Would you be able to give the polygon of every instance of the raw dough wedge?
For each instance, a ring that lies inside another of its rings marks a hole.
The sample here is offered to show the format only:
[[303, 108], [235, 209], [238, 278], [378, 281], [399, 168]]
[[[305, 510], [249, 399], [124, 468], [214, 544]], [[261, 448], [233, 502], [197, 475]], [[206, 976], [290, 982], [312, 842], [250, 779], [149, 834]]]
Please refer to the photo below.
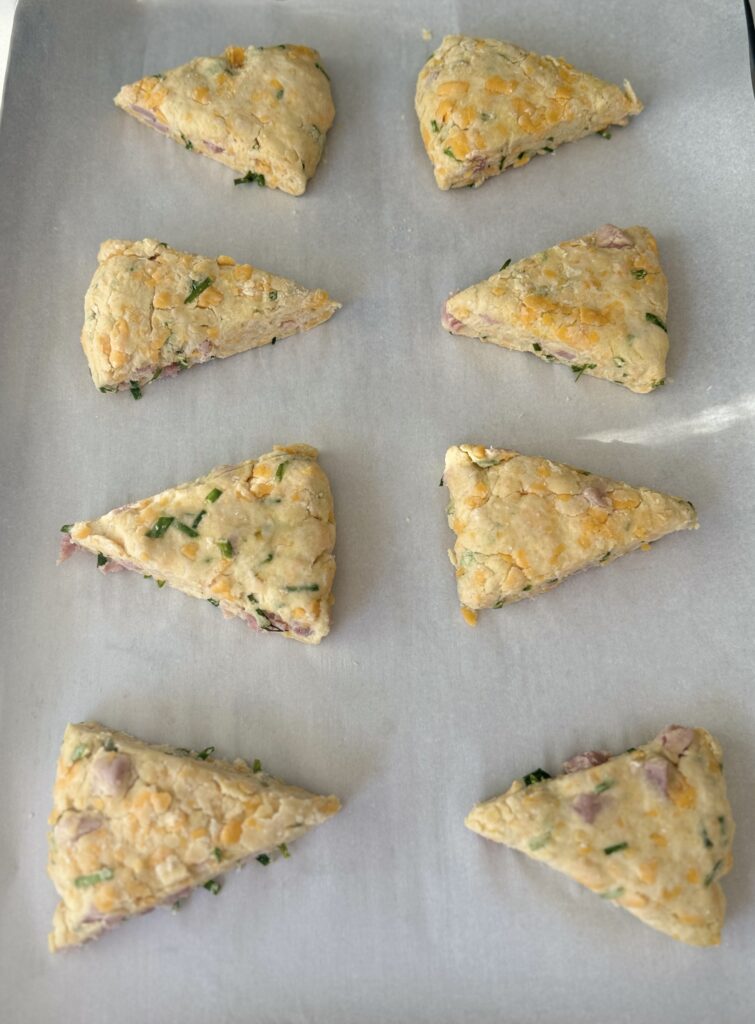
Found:
[[333, 554], [335, 531], [332, 496], [327, 478], [317, 462], [317, 450], [306, 445], [279, 446], [257, 459], [214, 469], [204, 477], [119, 508], [96, 519], [65, 525], [61, 561], [80, 547], [98, 556], [98, 564], [105, 573], [121, 569], [135, 571], [220, 607], [226, 617], [240, 617], [256, 630], [277, 633], [303, 642], [317, 644], [329, 632], [335, 562]]
[[656, 240], [647, 228], [635, 226], [624, 230], [608, 224], [585, 236], [562, 243], [515, 263], [507, 263], [497, 274], [450, 297], [443, 307], [442, 326], [453, 334], [473, 337], [510, 349], [531, 353], [543, 360], [569, 365], [577, 380], [583, 373], [618, 383], [637, 393], [647, 393], [664, 384], [668, 339], [666, 324], [668, 301], [667, 280], [660, 266]]
[[125, 919], [183, 899], [193, 889], [203, 885], [216, 895], [220, 887], [215, 879], [255, 855], [266, 865], [277, 850], [287, 857], [287, 844], [337, 813], [341, 806], [336, 796], [320, 796], [286, 784], [240, 759], [230, 762], [212, 757], [214, 746], [199, 752], [168, 746], [153, 746], [92, 721], [67, 727], [58, 759], [50, 823], [48, 871], [60, 897], [48, 943], [52, 952], [89, 941]]
[[509, 42], [447, 35], [419, 73], [414, 101], [422, 138], [434, 170], [436, 182], [442, 190], [478, 185], [507, 168], [525, 166], [534, 155], [552, 152], [557, 146], [604, 130], [610, 125], [624, 125], [644, 108], [627, 81], [622, 88], [574, 68], [561, 59], [529, 52]]
[[335, 119], [329, 79], [317, 52], [305, 46], [284, 44], [268, 47], [228, 47], [220, 57], [199, 57], [164, 73], [148, 76], [121, 89], [115, 99], [115, 104], [142, 123], [173, 139], [189, 150], [208, 156], [234, 169], [247, 181], [301, 196], [322, 157], [326, 134]]
[[458, 595], [466, 621], [475, 622], [475, 610], [500, 607], [551, 589], [572, 573], [613, 560], [674, 531], [697, 528], [697, 516], [690, 501], [634, 486], [542, 458], [479, 445], [460, 445], [447, 450], [443, 480], [449, 490], [448, 521], [457, 538], [449, 557], [456, 570]]
[[178, 251], [152, 238], [139, 241], [109, 240], [100, 245], [97, 268], [85, 297], [85, 317], [81, 340], [95, 385], [104, 393], [128, 389], [138, 399], [145, 385], [161, 376], [166, 377], [214, 358], [224, 358], [308, 330], [328, 320], [340, 306], [321, 290], [309, 290], [291, 281], [221, 255], [215, 259]]
[[688, 944], [704, 947], [719, 944], [726, 904], [718, 879], [731, 870], [734, 824], [723, 777], [721, 748], [705, 729], [669, 726], [648, 744], [615, 757], [598, 750], [572, 757], [563, 767], [563, 774], [554, 779], [540, 769], [516, 780], [505, 794], [476, 806], [467, 817], [465, 825], [486, 838], [503, 843], [570, 876], [605, 899], [623, 907], [650, 926]]

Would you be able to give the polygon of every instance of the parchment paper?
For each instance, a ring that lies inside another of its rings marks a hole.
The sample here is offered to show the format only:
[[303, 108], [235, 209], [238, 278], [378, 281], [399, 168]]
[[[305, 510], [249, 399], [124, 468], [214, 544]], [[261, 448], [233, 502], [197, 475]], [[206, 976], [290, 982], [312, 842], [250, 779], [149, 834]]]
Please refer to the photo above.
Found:
[[[3, 623], [0, 1017], [7, 1022], [456, 1022], [743, 1022], [752, 1020], [754, 888], [753, 552], [753, 104], [741, 4], [719, 0], [694, 3], [429, 0], [415, 3], [25, 0], [16, 17], [0, 144]], [[292, 860], [231, 875], [217, 898], [201, 890], [175, 916], [162, 911], [129, 923], [79, 952], [51, 958], [45, 943], [56, 894], [45, 875], [46, 825], [56, 753], [66, 722], [94, 718], [151, 740], [257, 758], [280, 777], [344, 799], [343, 814], [295, 845]], [[471, 806], [538, 765], [554, 771], [575, 750], [640, 745], [668, 722], [705, 725], [722, 741], [737, 831], [723, 946], [707, 952], [684, 948], [544, 867], [467, 832], [462, 819]], [[104, 578], [83, 555], [56, 569], [58, 527], [287, 442], [317, 444], [334, 489], [338, 527], [335, 623], [319, 649], [255, 634], [210, 607], [130, 574]], [[466, 441], [510, 446], [688, 497], [699, 509], [701, 528], [568, 582], [546, 597], [485, 615], [472, 631], [458, 614], [440, 478], [446, 446]], [[226, 253], [333, 293], [345, 308], [315, 332], [158, 382], [139, 401], [96, 392], [79, 345], [83, 297], [103, 238], [149, 236], [204, 254]], [[671, 284], [669, 382], [646, 397], [440, 330], [441, 300], [513, 260], [607, 222], [652, 228]], [[647, 109], [609, 141], [589, 138], [474, 190], [440, 193], [422, 148], [412, 105], [416, 73], [443, 34], [457, 32], [510, 39], [618, 82], [629, 77]], [[231, 44], [301, 42], [317, 47], [332, 78], [337, 117], [319, 170], [304, 198], [232, 184], [232, 171], [170, 143], [117, 111], [111, 100], [121, 84]]]

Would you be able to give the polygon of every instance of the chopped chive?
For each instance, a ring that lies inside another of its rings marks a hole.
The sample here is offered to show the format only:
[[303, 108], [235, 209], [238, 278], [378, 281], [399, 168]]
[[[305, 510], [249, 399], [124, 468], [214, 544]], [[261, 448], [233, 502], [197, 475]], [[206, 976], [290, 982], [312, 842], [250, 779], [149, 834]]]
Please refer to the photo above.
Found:
[[722, 867], [723, 861], [719, 859], [714, 865], [710, 872], [704, 877], [703, 884], [705, 887], [709, 887], [715, 879], [719, 870]]
[[118, 750], [113, 740], [112, 736], [108, 736], [103, 744], [103, 748], [105, 751], [112, 752]]
[[614, 900], [619, 899], [623, 895], [625, 890], [623, 886], [619, 886], [599, 894], [604, 899]]
[[316, 592], [320, 589], [318, 584], [304, 584], [306, 585], [289, 586], [285, 586], [285, 590], [290, 593], [301, 592]]
[[512, 260], [509, 258], [504, 262], [500, 268], [499, 272], [503, 271], [504, 270], [511, 264]]
[[542, 347], [539, 343], [535, 342], [532, 347], [535, 352], [540, 352], [542, 351]]
[[603, 554], [599, 560], [599, 564], [604, 562], [610, 557], [611, 551], [609, 550]]
[[499, 172], [503, 170], [505, 161], [505, 155], [502, 155], [499, 162]]
[[532, 589], [532, 585], [530, 584], [526, 584], [522, 589], [523, 593], [531, 590]]
[[282, 843], [277, 846], [279, 851], [284, 858], [290, 858], [291, 855], [286, 843]]
[[606, 128], [595, 133], [605, 139], [609, 140], [613, 137], [611, 131]]
[[260, 759], [255, 759], [252, 766], [252, 773], [258, 773], [262, 771], [262, 765]]
[[650, 322], [664, 330], [668, 334], [667, 328], [665, 324], [661, 319], [651, 312], [646, 312], [645, 317], [646, 321]]
[[526, 787], [551, 778], [551, 775], [543, 769], [539, 768], [525, 775], [522, 779]]
[[191, 288], [187, 296], [184, 300], [184, 304], [187, 304], [196, 300], [200, 294], [208, 288], [212, 283], [212, 278], [206, 277], [200, 281], [191, 281]]
[[77, 888], [87, 888], [98, 884], [104, 881], [109, 881], [114, 877], [114, 873], [113, 869], [109, 867], [105, 867], [92, 874], [79, 876], [75, 878], [74, 883]]
[[273, 337], [271, 340], [271, 344], [273, 345], [276, 343], [277, 339], [277, 337]]
[[660, 379], [652, 381], [651, 386], [653, 390], [665, 385], [665, 378]]
[[251, 593], [247, 595], [248, 600], [254, 604], [258, 603], [258, 600], [255, 594]]
[[584, 364], [572, 364], [571, 367], [572, 372], [575, 374], [575, 381], [579, 379], [586, 370], [592, 369], [596, 368], [596, 364], [591, 364], [588, 363]]
[[71, 763], [75, 763], [86, 756], [90, 753], [89, 747], [83, 744], [77, 745], [72, 754]]
[[486, 122], [491, 120], [493, 117], [493, 115], [487, 112], [481, 111], [480, 116], [481, 120]]
[[100, 567], [105, 565], [110, 560], [100, 552], [97, 556], [97, 566]]
[[543, 148], [542, 146], [543, 151], [549, 153], [553, 153], [554, 149], [552, 147], [548, 146], [544, 146]]
[[271, 290], [268, 294], [270, 301], [276, 301], [278, 297], [278, 292], [275, 290]]
[[594, 791], [597, 794], [603, 793], [615, 785], [615, 780], [606, 780], [600, 783], [595, 786]]
[[701, 837], [705, 848], [713, 848], [714, 845], [704, 825], [701, 828]]
[[222, 495], [223, 491], [217, 488], [213, 488], [206, 496], [205, 500], [211, 503], [216, 502], [221, 495]]
[[527, 152], [525, 150], [518, 155], [517, 160], [520, 160], [527, 156]]
[[145, 534], [148, 538], [157, 539], [162, 538], [173, 522], [175, 517], [171, 516], [161, 516]]
[[183, 133], [179, 133], [182, 140], [187, 150], [191, 150], [194, 148], [192, 143]]
[[133, 381], [133, 379], [130, 383], [130, 390], [132, 397], [136, 400], [141, 399], [142, 393], [140, 385], [138, 381]]
[[631, 271], [633, 278], [640, 280], [646, 277], [647, 273], [646, 269], [638, 268]]
[[286, 468], [290, 463], [290, 460], [286, 460], [279, 464], [276, 470], [275, 477], [276, 481], [281, 481], [285, 472]]
[[233, 558], [233, 549], [231, 543], [227, 540], [217, 541], [217, 545], [224, 557], [229, 558]]
[[71, 529], [74, 524], [70, 523], [72, 524], [65, 524], [60, 528], [60, 532], [65, 532], [63, 533], [69, 534]]
[[726, 822], [726, 818], [723, 816], [718, 816], [717, 820], [718, 822], [722, 838], [725, 839], [727, 831]]
[[157, 585], [160, 589], [164, 587], [166, 580], [162, 579], [157, 579], [156, 582]]
[[234, 178], [234, 185], [245, 183], [257, 183], [260, 187], [264, 187], [266, 183], [264, 174], [249, 171], [242, 177]]
[[629, 845], [628, 842], [622, 842], [606, 847], [605, 847], [603, 851], [605, 855], [610, 855], [623, 850], [627, 849]]
[[190, 537], [196, 537], [199, 535], [197, 530], [193, 528], [193, 527], [178, 521], [175, 522], [176, 528], [185, 534]]
[[206, 882], [203, 887], [214, 895], [218, 895], [222, 888], [220, 884], [217, 880], [213, 879]]
[[435, 133], [439, 133], [440, 129], [439, 125], [435, 119], [432, 119], [430, 123], [432, 132]]
[[199, 759], [205, 761], [213, 754], [215, 750], [215, 746], [209, 746], [195, 755]]
[[261, 564], [267, 564], [273, 560], [274, 554], [273, 552], [270, 552], [266, 557]]
[[315, 67], [323, 73], [328, 81], [330, 81], [330, 78], [326, 71], [322, 67], [319, 63], [315, 62]]
[[212, 598], [207, 598], [208, 602], [212, 604], [213, 606], [218, 607], [219, 605], [219, 600]]
[[624, 365], [626, 361], [623, 357], [619, 356], [614, 356], [613, 361], [616, 366], [620, 368]]
[[103, 393], [114, 393], [119, 389], [115, 386], [100, 386], [99, 391]]
[[443, 149], [443, 153], [456, 162], [460, 162], [453, 152], [449, 146]]
[[283, 98], [284, 94], [284, 90], [285, 89], [281, 88], [277, 90], [276, 94], [276, 98], [279, 100]]
[[213, 851], [213, 854], [218, 862], [222, 861], [222, 857], [223, 855], [221, 849], [217, 847], [215, 847]]
[[184, 900], [176, 900], [171, 906], [171, 913], [177, 913], [183, 905]]
[[538, 850], [545, 846], [549, 841], [551, 837], [551, 832], [547, 832], [539, 836], [534, 837], [528, 841], [528, 848], [532, 851]]
[[270, 857], [266, 854], [261, 854], [255, 859], [262, 865], [267, 867], [270, 863]]
[[203, 517], [207, 514], [207, 510], [202, 510], [197, 514], [192, 523], [192, 528], [196, 530]]

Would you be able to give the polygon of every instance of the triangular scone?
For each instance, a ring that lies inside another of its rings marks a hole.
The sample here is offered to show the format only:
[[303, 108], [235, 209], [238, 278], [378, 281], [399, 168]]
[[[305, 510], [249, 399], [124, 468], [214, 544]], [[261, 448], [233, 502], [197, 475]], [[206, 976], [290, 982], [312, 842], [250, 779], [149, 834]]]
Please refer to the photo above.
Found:
[[542, 458], [478, 445], [460, 445], [447, 450], [443, 480], [449, 490], [448, 521], [457, 538], [449, 557], [456, 570], [458, 596], [468, 621], [474, 621], [473, 609], [497, 608], [550, 589], [574, 572], [608, 562], [674, 531], [697, 528], [697, 516], [691, 502], [641, 487], [633, 486]]
[[49, 942], [52, 952], [96, 938], [113, 925], [158, 906], [174, 904], [202, 884], [217, 894], [217, 877], [254, 856], [262, 856], [262, 864], [277, 847], [287, 856], [287, 844], [338, 812], [340, 804], [336, 796], [319, 796], [284, 783], [239, 759], [232, 762], [212, 758], [213, 746], [198, 753], [181, 748], [151, 746], [127, 734], [112, 731], [93, 721], [67, 727], [58, 760], [50, 824], [48, 872], [62, 900], [55, 911]]
[[564, 774], [552, 779], [540, 769], [514, 782], [506, 794], [476, 806], [466, 819], [466, 826], [485, 837], [512, 847], [563, 872], [605, 899], [624, 907], [652, 927], [692, 946], [718, 945], [725, 912], [724, 894], [716, 881], [730, 870], [734, 824], [726, 794], [720, 746], [706, 730], [669, 726], [648, 744], [615, 757], [598, 750], [575, 756], [563, 766]]
[[335, 531], [332, 497], [327, 477], [317, 462], [317, 450], [306, 445], [276, 446], [272, 452], [234, 466], [220, 466], [203, 477], [117, 509], [95, 519], [66, 525], [61, 556], [63, 560], [78, 547], [97, 555], [103, 573], [119, 569], [132, 570], [219, 606], [227, 617], [239, 616], [256, 630], [281, 633], [296, 640], [317, 644], [329, 631], [335, 561], [333, 554]]
[[85, 297], [85, 317], [81, 340], [95, 385], [104, 393], [127, 389], [138, 399], [144, 386], [161, 375], [170, 376], [190, 366], [216, 358], [224, 358], [305, 331], [328, 320], [340, 306], [321, 290], [310, 291], [291, 281], [221, 255], [215, 259], [178, 251], [151, 238], [138, 241], [108, 240], [100, 246], [97, 268]]
[[507, 168], [523, 166], [535, 155], [552, 152], [558, 145], [604, 130], [611, 124], [626, 125], [629, 115], [638, 114], [643, 108], [627, 81], [622, 88], [572, 67], [564, 60], [529, 52], [509, 42], [460, 36], [447, 36], [419, 73], [415, 99], [415, 107], [425, 148], [432, 163], [437, 184], [442, 189], [478, 185]]
[[567, 364], [578, 378], [583, 373], [617, 382], [635, 392], [648, 393], [664, 383], [668, 340], [666, 321], [668, 302], [667, 280], [659, 264], [656, 240], [646, 227], [620, 228], [606, 224], [587, 236], [561, 243], [526, 259], [506, 265], [495, 275], [452, 296], [445, 304], [441, 324], [453, 334], [475, 337], [510, 349], [532, 353], [543, 360]]
[[184, 146], [229, 166], [251, 181], [295, 195], [302, 195], [320, 160], [327, 134], [335, 114], [327, 72], [322, 69], [319, 53], [305, 46], [281, 44], [267, 47], [228, 47], [222, 56], [197, 58], [164, 73], [149, 76], [122, 88], [113, 101], [125, 112]]

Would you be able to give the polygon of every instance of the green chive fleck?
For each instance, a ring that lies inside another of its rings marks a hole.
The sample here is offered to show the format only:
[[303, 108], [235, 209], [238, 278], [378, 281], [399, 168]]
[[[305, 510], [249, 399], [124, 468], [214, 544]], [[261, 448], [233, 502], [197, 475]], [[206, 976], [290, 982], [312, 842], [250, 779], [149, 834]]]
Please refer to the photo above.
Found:
[[252, 766], [252, 772], [256, 774], [262, 771], [262, 765], [260, 759], [255, 759]]
[[277, 90], [276, 95], [276, 100], [277, 98], [279, 100], [283, 98], [284, 94], [284, 89], [282, 88]]
[[270, 857], [266, 854], [261, 854], [255, 859], [262, 865], [267, 867], [270, 863]]
[[187, 296], [184, 300], [184, 304], [187, 304], [196, 300], [200, 294], [208, 288], [212, 283], [212, 278], [206, 277], [200, 281], [192, 281], [190, 290]]
[[214, 895], [218, 895], [222, 888], [220, 884], [217, 880], [213, 879], [204, 883], [204, 888], [210, 892]]
[[177, 529], [185, 534], [190, 537], [198, 537], [198, 531], [191, 526], [177, 521], [175, 524]]
[[218, 862], [222, 861], [222, 857], [223, 855], [221, 849], [217, 847], [215, 847], [213, 851], [213, 854]]
[[449, 146], [443, 149], [443, 153], [456, 162], [460, 162], [453, 152]]
[[499, 272], [501, 272], [504, 270], [511, 264], [512, 261], [509, 257], [503, 264], [500, 268]]
[[315, 62], [315, 67], [323, 73], [328, 81], [330, 81], [329, 75], [327, 73], [322, 67], [319, 63]]
[[599, 894], [602, 898], [606, 899], [613, 900], [619, 899], [623, 895], [625, 890], [623, 886], [619, 886]]
[[303, 592], [316, 592], [320, 589], [318, 584], [304, 584], [306, 585], [289, 586], [285, 586], [285, 590], [290, 593]]
[[505, 161], [505, 155], [504, 155], [500, 157], [499, 166], [499, 172], [503, 170]]
[[535, 837], [528, 841], [528, 848], [532, 851], [538, 850], [545, 846], [549, 841], [551, 837], [551, 832], [547, 832], [539, 836]]
[[219, 600], [212, 598], [207, 598], [208, 602], [212, 604], [213, 606], [218, 607], [219, 605]]
[[75, 763], [81, 759], [89, 755], [90, 751], [88, 747], [83, 744], [77, 745], [72, 754], [71, 763]]
[[215, 746], [209, 746], [195, 755], [199, 759], [205, 761], [213, 754], [215, 750]]
[[180, 133], [181, 138], [187, 150], [191, 150], [194, 148], [192, 142], [182, 133]]
[[631, 271], [632, 275], [635, 279], [640, 280], [646, 277], [647, 273], [646, 269], [638, 268]]
[[97, 566], [100, 567], [105, 565], [110, 560], [101, 553], [98, 553], [97, 558]]
[[141, 388], [138, 381], [133, 381], [133, 379], [130, 383], [130, 390], [132, 397], [136, 400], [141, 399], [142, 395]]
[[206, 496], [205, 500], [211, 503], [216, 502], [221, 495], [222, 495], [223, 491], [217, 488], [213, 488]]
[[543, 148], [542, 146], [543, 151], [549, 153], [553, 153], [554, 149], [552, 147], [548, 146], [544, 146]]
[[595, 786], [594, 791], [597, 794], [603, 793], [615, 785], [615, 780], [605, 780]]
[[668, 334], [667, 328], [664, 322], [658, 317], [654, 314], [650, 312], [646, 312], [645, 317], [646, 321], [650, 322], [664, 330]]
[[539, 343], [535, 342], [532, 347], [535, 352], [540, 352], [542, 351], [542, 347]]
[[290, 858], [291, 855], [286, 843], [282, 843], [277, 846], [279, 851], [284, 858]]
[[575, 381], [579, 379], [586, 370], [592, 369], [596, 368], [596, 364], [591, 364], [588, 363], [584, 364], [572, 364], [571, 367], [572, 372], [575, 374]]
[[439, 133], [440, 129], [439, 125], [435, 119], [434, 119], [430, 121], [431, 127], [433, 133]]
[[287, 466], [290, 464], [290, 460], [286, 460], [279, 464], [276, 470], [275, 477], [276, 481], [280, 482], [282, 479]]
[[197, 514], [192, 523], [192, 528], [196, 530], [203, 517], [206, 515], [206, 510], [202, 510]]
[[526, 584], [522, 589], [523, 593], [531, 590], [532, 589], [532, 585], [530, 584]]
[[166, 582], [164, 579], [159, 579], [155, 581], [157, 585], [160, 589], [164, 587]]
[[242, 177], [238, 178], [234, 178], [234, 185], [245, 183], [257, 183], [260, 187], [264, 187], [266, 183], [264, 174], [249, 171]]
[[271, 290], [268, 294], [270, 301], [276, 301], [278, 297], [278, 292], [275, 290]]
[[543, 769], [539, 768], [525, 775], [522, 779], [526, 787], [551, 778], [551, 775]]
[[69, 534], [71, 529], [74, 524], [65, 524], [60, 528], [60, 532], [65, 532], [63, 533]]
[[108, 736], [103, 744], [103, 748], [105, 751], [112, 752], [118, 750], [113, 740], [112, 736]]
[[175, 517], [171, 516], [161, 516], [145, 534], [148, 538], [157, 539], [162, 538], [173, 522]]
[[701, 828], [701, 837], [705, 848], [713, 848], [714, 845], [704, 825]]
[[718, 860], [714, 865], [710, 872], [706, 875], [703, 881], [703, 885], [706, 887], [710, 886], [716, 877], [718, 872], [722, 866], [723, 862], [722, 860]]
[[603, 138], [609, 140], [612, 138], [612, 134], [610, 130], [606, 128], [606, 129], [601, 130], [596, 133]]
[[661, 379], [652, 381], [651, 386], [653, 390], [665, 385], [665, 378]]
[[105, 867], [92, 874], [79, 876], [75, 878], [74, 883], [77, 888], [86, 888], [91, 887], [105, 881], [109, 881], [114, 877], [114, 873], [113, 869], [109, 867]]
[[603, 851], [605, 855], [611, 855], [617, 852], [627, 849], [629, 845], [628, 842], [622, 842], [606, 847], [605, 847]]
[[225, 558], [233, 558], [233, 549], [231, 543], [227, 540], [223, 540], [217, 542], [218, 547]]

